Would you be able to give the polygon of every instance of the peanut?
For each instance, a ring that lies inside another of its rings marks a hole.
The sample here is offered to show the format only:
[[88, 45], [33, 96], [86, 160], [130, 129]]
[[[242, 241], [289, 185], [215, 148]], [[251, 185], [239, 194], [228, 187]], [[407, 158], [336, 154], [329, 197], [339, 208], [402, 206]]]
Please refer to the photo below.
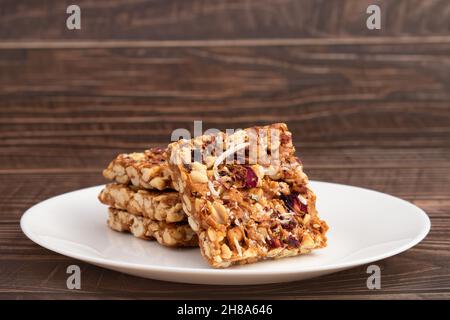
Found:
[[226, 208], [220, 203], [216, 201], [213, 204], [214, 211], [211, 213], [215, 215], [213, 216], [216, 221], [217, 222], [221, 224], [226, 224], [228, 220], [229, 216]]
[[171, 235], [173, 239], [177, 240], [181, 240], [183, 239], [183, 235], [180, 229], [176, 228], [178, 229], [174, 229]]
[[130, 166], [126, 168], [126, 171], [131, 180], [132, 184], [135, 186], [139, 186], [139, 181], [140, 179], [138, 173], [136, 169]]
[[128, 155], [132, 160], [137, 161], [141, 161], [145, 159], [145, 154], [141, 153], [131, 153]]
[[129, 198], [127, 194], [126, 189], [122, 188], [120, 189], [111, 189], [110, 192], [111, 196], [115, 199], [116, 203], [121, 207], [125, 207], [127, 203], [129, 200]]
[[145, 236], [145, 229], [143, 224], [141, 220], [136, 218], [135, 220], [134, 218], [130, 228], [133, 235], [137, 237], [140, 237]]
[[186, 207], [188, 212], [191, 212], [192, 208], [191, 202], [189, 198], [185, 193], [182, 197], [183, 203]]
[[207, 243], [205, 242], [204, 241], [203, 249], [205, 256], [209, 258], [211, 257], [211, 254], [210, 249]]
[[126, 175], [122, 175], [120, 176], [116, 176], [116, 181], [119, 183], [123, 184], [127, 184], [129, 180], [128, 176]]
[[191, 166], [193, 171], [198, 171], [205, 172], [206, 170], [206, 166], [202, 164], [199, 162], [193, 162]]
[[188, 222], [190, 226], [193, 230], [197, 232], [199, 230], [199, 226], [198, 225], [194, 220], [192, 217], [188, 217]]
[[150, 185], [155, 188], [159, 190], [163, 190], [166, 186], [166, 184], [164, 180], [160, 177], [155, 177], [157, 178], [153, 178], [150, 182]]
[[208, 227], [207, 234], [210, 240], [214, 242], [215, 241], [217, 240], [216, 233], [211, 227], [209, 229]]
[[176, 211], [178, 212], [171, 212], [167, 213], [166, 220], [166, 221], [171, 223], [176, 222], [182, 221], [185, 216], [184, 212]]
[[310, 235], [308, 234], [304, 234], [301, 243], [301, 247], [304, 249], [313, 249], [315, 245], [314, 241]]
[[226, 244], [222, 244], [221, 249], [222, 254], [221, 254], [224, 259], [230, 259], [232, 255], [232, 253], [230, 249]]
[[124, 167], [120, 166], [122, 165], [116, 164], [113, 167], [113, 171], [114, 171], [116, 175], [120, 176], [125, 175], [126, 172], [125, 171]]
[[163, 236], [164, 244], [169, 245], [174, 245], [176, 244], [176, 240], [171, 236], [168, 230], [165, 230], [163, 234]]
[[144, 204], [144, 199], [141, 193], [139, 192], [137, 192], [136, 194], [135, 192], [134, 199], [136, 203], [138, 208], [142, 208]]
[[187, 206], [185, 205], [187, 204], [183, 202], [182, 205], [183, 210], [186, 214], [190, 214], [191, 212]]
[[208, 182], [208, 178], [206, 172], [196, 171], [192, 171], [190, 174], [192, 180], [196, 183], [206, 183]]
[[155, 166], [150, 168], [145, 168], [141, 169], [142, 176], [142, 180], [146, 182], [148, 182], [152, 177], [156, 176], [156, 174], [160, 171], [160, 167], [159, 166]]
[[110, 180], [114, 179], [116, 175], [115, 172], [109, 169], [105, 169], [103, 172], [103, 176], [108, 179]]

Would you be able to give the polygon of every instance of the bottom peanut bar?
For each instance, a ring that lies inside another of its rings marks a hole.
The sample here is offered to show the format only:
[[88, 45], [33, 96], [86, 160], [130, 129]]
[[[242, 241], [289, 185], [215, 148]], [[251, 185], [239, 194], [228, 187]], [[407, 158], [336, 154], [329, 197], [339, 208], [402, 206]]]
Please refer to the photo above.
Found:
[[130, 232], [136, 237], [149, 240], [156, 239], [161, 244], [165, 246], [176, 247], [189, 247], [198, 246], [198, 240], [197, 236], [187, 223], [167, 223], [162, 221], [158, 221], [134, 215], [126, 211], [113, 208], [109, 208], [108, 226], [114, 230], [122, 232]]

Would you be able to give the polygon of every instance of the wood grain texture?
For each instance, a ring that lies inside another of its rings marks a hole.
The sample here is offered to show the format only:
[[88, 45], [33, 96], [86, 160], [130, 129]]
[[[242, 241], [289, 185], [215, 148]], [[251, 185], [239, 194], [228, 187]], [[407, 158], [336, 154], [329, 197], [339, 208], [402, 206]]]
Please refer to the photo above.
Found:
[[123, 0], [79, 0], [75, 3], [82, 9], [82, 32], [73, 32], [66, 29], [66, 8], [73, 2], [65, 0], [41, 0], [37, 1], [21, 0], [2, 0], [0, 11], [0, 39], [9, 40], [53, 40], [110, 39], [143, 40], [222, 39], [324, 37], [373, 36], [373, 32], [366, 28], [366, 9], [371, 4], [379, 4], [382, 14], [382, 29], [376, 35], [393, 36], [406, 35], [449, 35], [450, 5], [447, 0], [252, 0], [245, 1], [233, 0], [216, 1], [204, 0], [135, 0], [131, 1]]
[[[77, 1], [83, 11], [83, 32], [77, 33], [65, 30], [65, 1], [23, 1], [1, 0], [0, 12], [0, 298], [26, 298], [154, 298], [158, 299], [237, 298], [272, 299], [282, 298], [291, 299], [391, 299], [450, 298], [450, 59], [449, 2], [437, 0], [372, 1], [383, 6], [383, 30], [372, 33], [365, 28], [365, 12], [368, 2], [356, 0], [308, 1], [281, 0], [273, 1]], [[386, 192], [413, 202], [428, 213], [432, 222], [431, 233], [419, 245], [397, 256], [378, 262], [382, 269], [382, 290], [369, 291], [366, 287], [366, 266], [306, 281], [262, 286], [208, 286], [180, 284], [141, 279], [92, 266], [51, 252], [29, 241], [20, 230], [19, 220], [23, 212], [32, 205], [54, 195], [105, 182], [101, 176], [101, 169], [119, 152], [139, 151], [152, 146], [168, 144], [172, 130], [179, 127], [192, 128], [193, 120], [203, 120], [204, 128], [240, 128], [255, 124], [286, 121], [294, 134], [296, 147], [310, 178], [360, 186]], [[82, 267], [82, 291], [71, 291], [66, 288], [66, 266], [76, 263]]]

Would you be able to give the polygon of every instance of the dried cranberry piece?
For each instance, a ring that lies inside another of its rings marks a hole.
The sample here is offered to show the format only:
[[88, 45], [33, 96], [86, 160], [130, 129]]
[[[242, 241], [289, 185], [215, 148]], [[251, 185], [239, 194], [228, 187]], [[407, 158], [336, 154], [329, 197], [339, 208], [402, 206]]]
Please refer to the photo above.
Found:
[[283, 228], [284, 229], [290, 231], [294, 229], [297, 225], [297, 224], [296, 220], [292, 219], [286, 222], [282, 222], [281, 225]]
[[239, 187], [248, 188], [253, 188], [257, 186], [258, 178], [254, 171], [249, 167], [247, 166], [235, 165], [232, 165], [228, 166], [229, 171], [231, 172], [233, 176], [233, 180], [237, 183]]
[[152, 153], [163, 153], [164, 149], [163, 149], [160, 147], [154, 147], [150, 149]]
[[[240, 187], [245, 181], [245, 174], [247, 173], [242, 171], [240, 166], [232, 165], [227, 165], [228, 170], [231, 174], [231, 177], [235, 183], [239, 184], [238, 187]], [[226, 171], [223, 172], [226, 173]]]
[[246, 180], [245, 187], [252, 188], [256, 187], [258, 182], [258, 178], [254, 171], [250, 168], [251, 167], [246, 166]]
[[279, 239], [275, 238], [271, 238], [267, 240], [266, 241], [270, 248], [277, 248], [281, 247], [281, 243]]
[[297, 248], [301, 245], [300, 244], [299, 240], [294, 237], [295, 236], [289, 235], [288, 239], [287, 237], [287, 242], [288, 246], [293, 248]]
[[280, 143], [283, 145], [285, 145], [291, 142], [292, 141], [292, 137], [289, 134], [283, 133], [280, 136]]
[[298, 198], [299, 193], [293, 193], [289, 195], [281, 195], [281, 199], [282, 199], [286, 206], [286, 207], [295, 212], [301, 213], [307, 213], [307, 205], [303, 204]]

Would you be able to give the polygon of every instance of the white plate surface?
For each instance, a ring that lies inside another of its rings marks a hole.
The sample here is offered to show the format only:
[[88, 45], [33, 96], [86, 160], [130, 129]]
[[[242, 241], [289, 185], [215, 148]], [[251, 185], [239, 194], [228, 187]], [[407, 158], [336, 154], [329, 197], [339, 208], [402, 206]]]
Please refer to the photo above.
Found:
[[113, 270], [142, 277], [176, 282], [229, 285], [236, 284], [256, 284], [295, 281], [335, 272], [389, 257], [404, 251], [419, 243], [427, 234], [430, 228], [429, 218], [422, 210], [408, 202], [386, 194], [356, 187], [322, 182], [312, 182], [312, 187], [317, 194], [317, 205], [321, 216], [331, 226], [328, 234], [329, 244], [327, 248], [318, 250], [308, 255], [293, 257], [224, 269], [213, 269], [208, 266], [201, 256], [199, 249], [171, 249], [160, 246], [156, 242], [137, 239], [130, 235], [112, 231], [106, 226], [107, 208], [98, 202], [97, 196], [103, 186], [92, 187], [60, 195], [39, 203], [26, 211], [21, 220], [21, 228], [30, 239], [40, 245], [55, 252]]

